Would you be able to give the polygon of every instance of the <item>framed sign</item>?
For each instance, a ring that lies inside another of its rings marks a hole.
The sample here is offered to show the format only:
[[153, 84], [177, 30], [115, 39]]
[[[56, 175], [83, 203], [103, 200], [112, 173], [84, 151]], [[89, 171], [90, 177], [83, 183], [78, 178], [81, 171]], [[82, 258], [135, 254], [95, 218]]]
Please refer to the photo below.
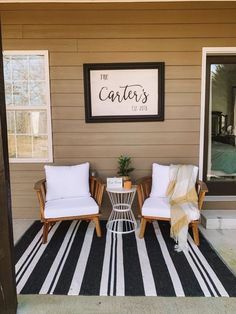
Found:
[[85, 116], [87, 122], [102, 122], [155, 121], [164, 121], [164, 62], [157, 63], [125, 63], [87, 64], [83, 64], [84, 74]]

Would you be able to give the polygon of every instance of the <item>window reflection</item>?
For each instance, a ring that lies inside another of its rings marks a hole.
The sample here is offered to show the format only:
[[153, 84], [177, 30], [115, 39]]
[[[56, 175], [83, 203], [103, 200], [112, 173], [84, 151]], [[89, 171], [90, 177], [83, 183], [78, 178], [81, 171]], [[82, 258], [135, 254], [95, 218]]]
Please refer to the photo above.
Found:
[[210, 98], [209, 105], [211, 114], [209, 116], [209, 135], [208, 158], [208, 170], [207, 174], [208, 180], [215, 181], [228, 181], [236, 179], [236, 99], [236, 64], [211, 64]]

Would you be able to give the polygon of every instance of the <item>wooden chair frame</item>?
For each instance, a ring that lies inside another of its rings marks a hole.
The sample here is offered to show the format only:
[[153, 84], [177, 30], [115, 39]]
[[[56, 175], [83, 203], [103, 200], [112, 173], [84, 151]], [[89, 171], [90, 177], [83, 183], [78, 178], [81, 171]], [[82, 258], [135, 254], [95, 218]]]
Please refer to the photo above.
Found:
[[[141, 220], [140, 231], [139, 237], [143, 239], [145, 231], [147, 222], [151, 222], [155, 220], [170, 221], [170, 218], [156, 217], [157, 216], [151, 217], [142, 215], [142, 207], [145, 200], [145, 199], [149, 197], [151, 191], [152, 181], [152, 177], [143, 177], [137, 181], [137, 190], [138, 202]], [[198, 180], [196, 184], [196, 188], [198, 195], [198, 207], [201, 211], [206, 191], [208, 193], [208, 189], [205, 183], [199, 180]], [[194, 240], [195, 244], [199, 246], [200, 243], [199, 238], [199, 232], [198, 228], [199, 220], [195, 220], [190, 222], [190, 226], [192, 227], [193, 235]]]
[[45, 218], [44, 214], [46, 198], [46, 179], [42, 179], [35, 183], [34, 188], [36, 192], [39, 203], [40, 209], [41, 220], [44, 224], [43, 231], [43, 243], [47, 242], [48, 233], [50, 225], [54, 224], [58, 221], [69, 220], [90, 220], [95, 223], [96, 233], [98, 237], [101, 237], [101, 231], [99, 219], [100, 215], [100, 210], [105, 186], [100, 178], [96, 177], [90, 177], [89, 180], [90, 187], [90, 191], [91, 195], [97, 203], [99, 207], [99, 213], [94, 215], [72, 216], [68, 217], [50, 218]]

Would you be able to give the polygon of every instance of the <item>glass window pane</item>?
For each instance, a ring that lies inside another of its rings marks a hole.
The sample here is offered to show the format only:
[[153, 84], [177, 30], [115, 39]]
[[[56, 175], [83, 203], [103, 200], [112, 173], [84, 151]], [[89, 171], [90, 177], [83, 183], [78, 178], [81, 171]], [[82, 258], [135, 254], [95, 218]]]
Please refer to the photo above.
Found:
[[47, 158], [48, 154], [48, 140], [47, 136], [42, 136], [36, 137], [37, 136], [33, 137], [33, 157], [38, 158]]
[[22, 111], [17, 111], [16, 114], [16, 133], [19, 134], [31, 134], [31, 116], [30, 112]]
[[29, 56], [29, 79], [32, 80], [44, 80], [45, 78], [44, 60], [44, 57], [42, 56]]
[[31, 81], [29, 86], [30, 88], [30, 103], [31, 105], [35, 105], [39, 106], [46, 105], [45, 90], [45, 83], [43, 82]]
[[19, 106], [24, 106], [28, 105], [29, 101], [28, 94], [28, 83], [26, 82], [14, 82], [13, 85], [13, 101], [14, 105]]
[[46, 111], [33, 111], [31, 115], [32, 117], [32, 129], [33, 135], [39, 136], [37, 135], [43, 135], [47, 134], [47, 115]]
[[12, 56], [12, 80], [28, 80], [28, 60], [27, 56]]
[[8, 135], [8, 149], [9, 157], [11, 158], [15, 158], [16, 156], [16, 149], [15, 136], [13, 135]]
[[5, 98], [6, 106], [12, 105], [12, 84], [9, 82], [5, 81]]
[[16, 136], [17, 142], [17, 157], [23, 158], [27, 158], [32, 157], [32, 140], [31, 136], [18, 135]]
[[236, 180], [236, 64], [211, 64], [210, 98], [209, 103], [210, 112], [209, 119], [209, 134], [208, 157], [208, 165], [207, 178], [211, 181], [229, 181]]
[[7, 80], [11, 80], [11, 57], [9, 56], [4, 56], [4, 79]]
[[7, 126], [8, 134], [15, 134], [15, 112], [13, 111], [8, 111], [7, 114]]

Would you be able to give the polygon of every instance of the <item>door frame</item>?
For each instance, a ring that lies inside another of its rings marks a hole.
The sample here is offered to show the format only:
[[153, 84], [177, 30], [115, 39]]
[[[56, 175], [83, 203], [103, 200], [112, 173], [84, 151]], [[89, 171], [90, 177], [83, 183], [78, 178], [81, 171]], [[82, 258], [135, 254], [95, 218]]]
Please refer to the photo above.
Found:
[[[201, 100], [200, 123], [200, 133], [199, 156], [199, 179], [201, 180], [203, 179], [204, 159], [204, 147], [205, 129], [206, 123], [205, 125], [206, 90], [206, 83], [207, 59], [208, 56], [227, 56], [229, 55], [236, 56], [236, 47], [202, 47], [202, 60], [201, 83]], [[212, 196], [207, 196], [205, 200], [212, 201], [236, 201], [236, 195], [216, 195]]]

